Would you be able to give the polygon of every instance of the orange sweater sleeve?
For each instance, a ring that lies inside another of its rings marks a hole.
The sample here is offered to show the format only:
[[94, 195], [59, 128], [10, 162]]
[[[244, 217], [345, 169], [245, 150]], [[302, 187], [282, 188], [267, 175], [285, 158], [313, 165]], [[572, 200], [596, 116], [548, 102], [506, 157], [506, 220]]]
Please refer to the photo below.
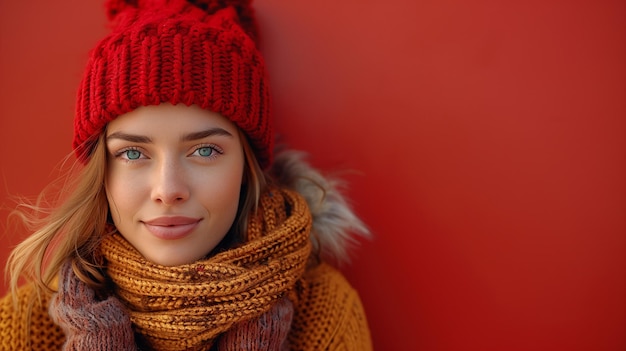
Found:
[[367, 351], [372, 350], [371, 338], [365, 313], [360, 299], [357, 293], [341, 273], [327, 264], [322, 264], [308, 271], [297, 287], [297, 301], [292, 329], [289, 338], [292, 350], [322, 350]]
[[64, 335], [60, 328], [56, 326], [49, 316], [47, 310], [49, 296], [42, 295], [41, 301], [36, 297], [34, 286], [29, 284], [20, 288], [17, 293], [17, 306], [13, 302], [12, 294], [10, 293], [0, 299], [0, 351], [20, 351], [33, 350], [54, 351], [61, 350], [64, 340]]

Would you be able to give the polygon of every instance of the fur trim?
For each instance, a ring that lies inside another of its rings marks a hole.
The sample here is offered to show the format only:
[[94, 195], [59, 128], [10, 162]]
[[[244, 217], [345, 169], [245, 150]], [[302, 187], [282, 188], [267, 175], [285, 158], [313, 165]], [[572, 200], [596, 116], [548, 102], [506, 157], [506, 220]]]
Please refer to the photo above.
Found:
[[343, 184], [340, 180], [324, 176], [305, 161], [305, 153], [297, 151], [287, 150], [276, 154], [270, 173], [278, 185], [297, 191], [306, 199], [313, 217], [313, 227], [311, 237], [314, 249], [323, 257], [333, 259], [339, 262], [349, 262], [349, 251], [363, 238], [371, 239], [371, 233], [364, 223], [358, 218], [348, 203], [346, 198], [339, 191]]

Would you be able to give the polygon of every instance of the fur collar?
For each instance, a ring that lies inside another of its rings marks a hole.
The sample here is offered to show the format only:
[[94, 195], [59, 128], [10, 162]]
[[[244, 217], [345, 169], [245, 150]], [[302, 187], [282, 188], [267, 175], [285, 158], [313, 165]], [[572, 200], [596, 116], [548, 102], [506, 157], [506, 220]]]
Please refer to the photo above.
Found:
[[349, 261], [350, 250], [359, 243], [359, 239], [371, 238], [371, 233], [364, 223], [357, 216], [340, 190], [343, 185], [341, 180], [325, 176], [305, 161], [305, 153], [291, 150], [277, 152], [273, 165], [269, 171], [274, 180], [281, 186], [297, 191], [305, 198], [313, 217], [313, 226], [311, 236], [314, 251], [318, 251], [321, 257], [333, 260], [339, 263]]

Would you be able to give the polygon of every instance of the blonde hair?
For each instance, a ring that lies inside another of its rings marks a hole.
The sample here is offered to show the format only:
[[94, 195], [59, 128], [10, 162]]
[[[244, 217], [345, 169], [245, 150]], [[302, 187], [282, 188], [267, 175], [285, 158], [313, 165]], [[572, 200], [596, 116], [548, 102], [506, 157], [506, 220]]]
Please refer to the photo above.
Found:
[[246, 232], [247, 219], [247, 215], [256, 211], [261, 195], [266, 189], [271, 178], [261, 169], [253, 150], [244, 132], [238, 128], [238, 132], [244, 155], [244, 169], [243, 190], [244, 196], [243, 201], [240, 201], [240, 215], [245, 215], [245, 218], [240, 218], [239, 222], [240, 226], [239, 231], [242, 234]]
[[[98, 247], [102, 238], [106, 233], [109, 214], [109, 208], [105, 189], [107, 157], [107, 152], [104, 137], [105, 133], [101, 133], [88, 162], [83, 169], [72, 178], [72, 183], [60, 190], [69, 196], [57, 207], [50, 209], [39, 202], [32, 204], [23, 203], [17, 207], [13, 214], [20, 218], [28, 228], [33, 229], [33, 233], [14, 248], [9, 257], [5, 269], [6, 275], [10, 276], [9, 287], [15, 299], [20, 277], [35, 283], [37, 293], [54, 292], [53, 283], [63, 262], [68, 259], [72, 260], [73, 270], [81, 280], [97, 290], [106, 284], [98, 254]], [[267, 185], [267, 178], [260, 167], [252, 149], [244, 133], [238, 130], [244, 155], [244, 178], [238, 213], [230, 233], [232, 244], [245, 239], [246, 226], [249, 214], [256, 210], [260, 197]], [[44, 193], [38, 199], [43, 199]]]
[[[85, 279], [85, 272], [89, 272], [96, 280], [102, 280], [99, 271], [89, 262], [88, 255], [93, 255], [98, 244], [98, 240], [105, 228], [108, 211], [108, 205], [104, 188], [104, 182], [106, 167], [106, 152], [101, 136], [89, 162], [61, 191], [68, 193], [68, 197], [56, 208], [50, 209], [41, 205], [39, 200], [35, 205], [21, 204], [14, 213], [23, 220], [27, 227], [35, 229], [33, 233], [18, 245], [10, 254], [6, 268], [7, 276], [10, 276], [10, 289], [15, 297], [19, 278], [23, 277], [28, 281], [35, 282], [38, 292], [45, 290], [52, 291], [51, 285], [64, 259], [70, 258], [74, 260], [75, 271], [87, 282], [95, 279]], [[76, 269], [77, 259], [84, 263], [82, 269]], [[39, 196], [40, 201], [45, 194]]]

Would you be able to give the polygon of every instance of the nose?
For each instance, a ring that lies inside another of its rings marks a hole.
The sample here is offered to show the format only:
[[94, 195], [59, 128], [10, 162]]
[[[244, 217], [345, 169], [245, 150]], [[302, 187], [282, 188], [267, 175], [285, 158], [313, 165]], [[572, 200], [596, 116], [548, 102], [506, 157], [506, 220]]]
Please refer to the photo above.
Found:
[[151, 197], [153, 201], [169, 206], [184, 202], [189, 198], [190, 190], [186, 181], [186, 177], [184, 168], [179, 163], [174, 160], [166, 159], [156, 165], [153, 175], [154, 176]]

